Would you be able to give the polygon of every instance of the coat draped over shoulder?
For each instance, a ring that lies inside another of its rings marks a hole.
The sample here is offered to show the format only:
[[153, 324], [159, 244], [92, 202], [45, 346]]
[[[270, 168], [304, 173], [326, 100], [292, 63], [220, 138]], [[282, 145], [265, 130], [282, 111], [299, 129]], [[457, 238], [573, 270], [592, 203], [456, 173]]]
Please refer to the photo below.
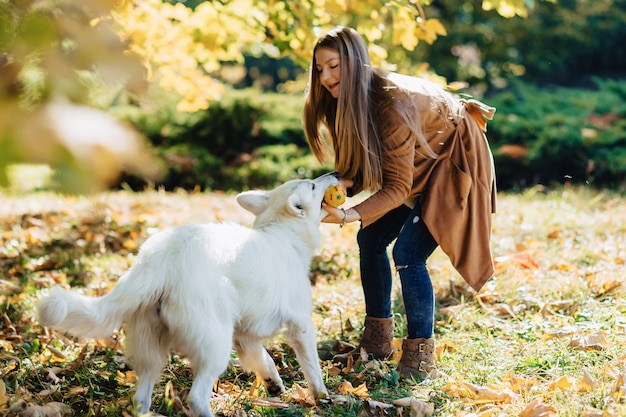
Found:
[[445, 153], [432, 165], [431, 171], [421, 197], [423, 220], [442, 249], [449, 257], [452, 263], [468, 284], [478, 291], [495, 272], [490, 248], [491, 226], [491, 215], [496, 209], [496, 192], [493, 159], [486, 138], [474, 117], [466, 117], [459, 122], [455, 131], [447, 140]]
[[[496, 190], [493, 158], [485, 133], [487, 120], [493, 117], [495, 109], [475, 100], [458, 100], [439, 87], [425, 80], [394, 74], [393, 82], [405, 91], [419, 115], [419, 129], [437, 157], [429, 157], [421, 147], [414, 132], [396, 112], [385, 113], [381, 134], [385, 156], [383, 163], [383, 183], [380, 189], [364, 201], [354, 207], [361, 215], [362, 227], [366, 227], [400, 204], [412, 205], [417, 201], [422, 205], [422, 218], [434, 238], [450, 259], [454, 267], [471, 287], [478, 292], [495, 271], [490, 247], [491, 229], [491, 215], [496, 211]], [[355, 184], [355, 192], [360, 191], [359, 184]]]

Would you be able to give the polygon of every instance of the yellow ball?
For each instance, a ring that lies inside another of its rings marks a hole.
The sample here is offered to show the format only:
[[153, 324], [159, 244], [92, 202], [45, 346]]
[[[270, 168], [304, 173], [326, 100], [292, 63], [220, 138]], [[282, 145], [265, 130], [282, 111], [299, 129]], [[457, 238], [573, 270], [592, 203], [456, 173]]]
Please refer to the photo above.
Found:
[[337, 207], [341, 205], [345, 201], [346, 197], [346, 192], [344, 188], [340, 185], [334, 185], [328, 187], [325, 192], [324, 197], [324, 201], [328, 204], [332, 206]]

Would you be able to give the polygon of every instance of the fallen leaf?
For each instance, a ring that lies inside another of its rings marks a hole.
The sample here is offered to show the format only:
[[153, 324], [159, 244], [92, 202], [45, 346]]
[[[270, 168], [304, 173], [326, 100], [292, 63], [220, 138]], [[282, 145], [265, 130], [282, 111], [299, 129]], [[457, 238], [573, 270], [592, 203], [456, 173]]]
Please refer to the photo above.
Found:
[[452, 381], [441, 389], [448, 394], [464, 399], [470, 399], [479, 402], [492, 402], [511, 403], [519, 400], [521, 396], [517, 394], [507, 387], [500, 389], [495, 389], [490, 387], [480, 386], [470, 383], [459, 381]]
[[293, 394], [292, 398], [300, 404], [305, 405], [312, 407], [316, 405], [316, 401], [315, 400], [308, 390], [302, 387], [298, 383], [294, 384], [297, 392]]
[[440, 313], [445, 315], [449, 317], [450, 320], [456, 320], [456, 319], [460, 314], [462, 312], [467, 308], [467, 304], [459, 304], [452, 306], [444, 307], [439, 310]]
[[124, 373], [118, 370], [116, 374], [116, 382], [121, 386], [125, 386], [129, 387], [134, 385], [137, 383], [138, 379], [136, 373], [133, 371], [127, 371]]
[[531, 377], [521, 377], [511, 373], [508, 373], [502, 377], [503, 382], [506, 382], [514, 392], [520, 394], [530, 389], [538, 384], [537, 378]]
[[606, 332], [600, 331], [571, 341], [570, 347], [586, 350], [602, 350], [611, 348], [612, 344], [606, 337]]
[[10, 407], [9, 414], [15, 414], [21, 417], [60, 417], [73, 414], [73, 410], [68, 406], [62, 403], [56, 402], [51, 402], [43, 405], [39, 405], [27, 402], [23, 400], [20, 400]]
[[411, 407], [410, 417], [428, 417], [434, 415], [434, 404], [429, 402], [422, 401], [414, 397], [407, 397], [399, 399], [393, 401], [393, 405], [404, 407]]
[[6, 388], [5, 384], [3, 380], [0, 380], [0, 409], [4, 408], [8, 403], [9, 398], [6, 394]]
[[342, 371], [339, 367], [335, 366], [333, 366], [327, 370], [328, 374], [331, 376], [336, 376], [340, 375]]
[[494, 263], [496, 271], [500, 271], [505, 269], [508, 265], [522, 267], [520, 268], [531, 270], [535, 270], [539, 269], [539, 265], [530, 255], [522, 253], [513, 253], [515, 254], [505, 255], [494, 258]]
[[453, 352], [457, 351], [457, 346], [454, 342], [446, 340], [436, 344], [435, 349], [435, 357], [437, 358], [441, 357], [444, 352]]
[[87, 387], [77, 386], [72, 386], [74, 387], [70, 387], [66, 395], [65, 394], [65, 398], [69, 398], [73, 396], [80, 395], [88, 392], [88, 388]]
[[386, 415], [385, 410], [394, 407], [390, 404], [378, 401], [370, 400], [364, 400], [363, 407], [364, 411], [366, 412], [368, 416], [382, 416]]
[[338, 388], [339, 393], [346, 395], [349, 394], [353, 394], [361, 398], [369, 398], [369, 395], [366, 384], [364, 383], [355, 388], [349, 381], [344, 380], [343, 384]]
[[122, 245], [126, 250], [132, 251], [138, 248], [139, 244], [134, 240], [132, 239], [128, 239], [124, 241]]
[[490, 309], [492, 313], [499, 317], [508, 318], [508, 317], [512, 318], [517, 319], [517, 315], [513, 307], [505, 303], [500, 303], [496, 304]]
[[391, 341], [390, 346], [391, 350], [392, 348], [392, 353], [390, 357], [389, 356], [389, 360], [398, 362], [400, 360], [402, 353], [402, 339], [396, 338], [395, 338]]
[[560, 329], [544, 333], [541, 338], [542, 342], [553, 339], [560, 339], [564, 338], [569, 337], [577, 333], [578, 330], [572, 326], [567, 326]]
[[584, 393], [589, 392], [593, 390], [597, 384], [597, 383], [591, 376], [588, 372], [584, 370], [583, 375], [581, 379], [578, 384], [578, 392], [580, 393]]
[[584, 411], [581, 413], [581, 417], [616, 417], [616, 415], [610, 410], [604, 410], [604, 411], [592, 408]]
[[45, 368], [46, 374], [46, 378], [52, 382], [52, 383], [57, 384], [61, 382], [61, 379], [55, 373], [62, 369], [57, 367], [54, 367], [50, 368]]
[[626, 397], [626, 378], [625, 378], [623, 373], [620, 373], [616, 381], [616, 385], [614, 393], [617, 396], [622, 398]]
[[[620, 377], [621, 373], [621, 368], [617, 367], [620, 366], [614, 363], [606, 363], [602, 370], [604, 375], [605, 375], [613, 379], [617, 379]], [[619, 362], [620, 361], [624, 360], [624, 358], [618, 358]]]
[[518, 417], [552, 417], [557, 415], [555, 407], [550, 405], [544, 404], [541, 398], [537, 398], [527, 405], [522, 411]]
[[567, 376], [563, 376], [552, 382], [547, 386], [550, 391], [561, 390], [566, 390], [576, 385], [576, 381], [571, 377]]
[[262, 386], [262, 379], [257, 377], [248, 390], [248, 395], [252, 397], [259, 397], [260, 393], [260, 390]]
[[238, 386], [229, 381], [217, 379], [213, 387], [213, 391], [219, 394], [230, 395], [236, 397], [242, 395], [242, 389]]
[[53, 354], [53, 357], [59, 361], [60, 361], [64, 362], [66, 359], [67, 358], [65, 354], [52, 346], [48, 345], [47, 347], [49, 351]]
[[287, 409], [291, 407], [290, 405], [279, 398], [275, 397], [270, 397], [266, 398], [260, 397], [256, 397], [251, 400], [251, 404], [255, 406], [262, 407], [268, 407], [278, 409]]

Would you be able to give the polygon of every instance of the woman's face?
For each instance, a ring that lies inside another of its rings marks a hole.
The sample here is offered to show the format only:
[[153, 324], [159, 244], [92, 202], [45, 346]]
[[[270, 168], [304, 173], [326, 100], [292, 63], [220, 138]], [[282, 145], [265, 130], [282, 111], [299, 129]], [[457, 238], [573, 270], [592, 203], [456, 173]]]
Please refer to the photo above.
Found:
[[315, 53], [316, 68], [315, 69], [319, 74], [319, 78], [322, 85], [324, 87], [329, 91], [333, 98], [338, 98], [339, 94], [339, 86], [341, 77], [340, 74], [341, 71], [340, 66], [340, 55], [336, 50], [321, 47]]

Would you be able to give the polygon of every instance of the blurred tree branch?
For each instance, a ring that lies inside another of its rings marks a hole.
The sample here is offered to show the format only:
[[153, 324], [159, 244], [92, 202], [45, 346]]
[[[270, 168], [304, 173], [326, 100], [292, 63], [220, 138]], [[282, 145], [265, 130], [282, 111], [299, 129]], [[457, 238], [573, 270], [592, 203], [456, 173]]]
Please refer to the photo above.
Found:
[[[0, 0], [0, 185], [7, 185], [6, 165], [22, 162], [37, 162], [49, 164], [60, 173], [58, 179], [63, 190], [82, 192], [106, 188], [124, 170], [150, 177], [159, 176], [159, 165], [151, 157], [142, 139], [136, 132], [95, 107], [90, 98], [95, 84], [139, 96], [153, 82], [181, 96], [177, 110], [191, 112], [206, 108], [212, 100], [219, 100], [224, 88], [215, 76], [224, 63], [243, 62], [245, 54], [279, 56], [288, 55], [301, 64], [307, 66], [316, 37], [323, 31], [337, 25], [354, 26], [369, 43], [372, 59], [376, 65], [392, 67], [387, 61], [387, 47], [397, 46], [412, 51], [419, 42], [434, 43], [439, 36], [445, 36], [446, 30], [437, 19], [426, 17], [421, 6], [429, 4], [431, 0], [388, 1], [384, 0], [241, 0], [196, 2], [195, 7], [155, 0]], [[483, 7], [495, 9], [504, 16], [523, 15], [535, 0], [483, 0]]]

